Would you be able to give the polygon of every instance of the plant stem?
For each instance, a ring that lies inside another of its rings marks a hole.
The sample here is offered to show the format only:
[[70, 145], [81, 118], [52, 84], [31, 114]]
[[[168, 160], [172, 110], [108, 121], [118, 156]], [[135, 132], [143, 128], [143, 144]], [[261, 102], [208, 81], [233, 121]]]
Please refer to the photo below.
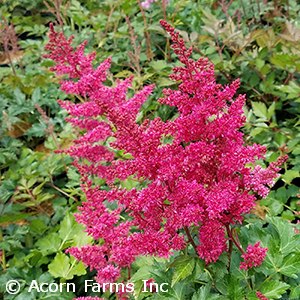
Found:
[[229, 225], [226, 225], [226, 230], [229, 237], [232, 242], [234, 243], [241, 253], [244, 253], [244, 251], [241, 246], [234, 237], [232, 233], [232, 231]]
[[184, 226], [184, 229], [187, 235], [188, 239], [189, 243], [190, 242], [194, 249], [197, 254], [197, 246], [194, 241], [192, 237], [188, 227], [186, 226]]
[[153, 54], [151, 48], [151, 38], [148, 29], [148, 24], [144, 9], [143, 8], [140, 0], [138, 0], [138, 4], [142, 15], [144, 26], [144, 35], [146, 43], [146, 53], [148, 61], [151, 61], [153, 57]]
[[128, 280], [130, 280], [131, 276], [131, 268], [132, 267], [128, 266]]
[[56, 190], [61, 193], [65, 196], [69, 198], [70, 198], [76, 202], [78, 202], [78, 200], [76, 198], [69, 194], [64, 191], [58, 187], [53, 183], [52, 177], [50, 177], [51, 181], [50, 186]]
[[230, 271], [231, 263], [231, 259], [233, 247], [233, 242], [230, 238], [229, 242], [228, 255], [228, 264], [227, 269], [229, 273]]

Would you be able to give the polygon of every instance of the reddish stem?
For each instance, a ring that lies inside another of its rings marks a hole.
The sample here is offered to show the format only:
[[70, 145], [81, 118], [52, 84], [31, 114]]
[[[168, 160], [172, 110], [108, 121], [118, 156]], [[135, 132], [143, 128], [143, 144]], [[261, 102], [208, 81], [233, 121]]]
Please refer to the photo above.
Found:
[[192, 237], [188, 227], [186, 226], [184, 226], [184, 229], [187, 235], [188, 239], [189, 243], [190, 242], [194, 249], [197, 254], [197, 246], [194, 241]]
[[230, 225], [226, 225], [226, 227], [227, 233], [231, 241], [234, 243], [241, 253], [244, 253], [244, 251], [239, 243], [234, 237], [232, 233], [232, 231], [230, 227], [228, 226]]

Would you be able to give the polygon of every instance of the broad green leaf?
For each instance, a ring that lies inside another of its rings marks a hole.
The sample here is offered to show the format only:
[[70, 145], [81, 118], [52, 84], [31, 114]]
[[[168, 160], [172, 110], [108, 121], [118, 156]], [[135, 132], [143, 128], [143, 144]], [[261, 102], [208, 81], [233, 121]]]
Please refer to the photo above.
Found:
[[239, 279], [237, 277], [230, 275], [228, 277], [228, 287], [227, 285], [228, 291], [228, 295], [230, 299], [234, 300], [238, 300], [242, 298], [243, 296], [243, 290], [244, 290]]
[[252, 106], [253, 110], [254, 113], [257, 117], [262, 118], [266, 120], [268, 119], [268, 113], [267, 108], [265, 104], [261, 102], [252, 102]]
[[76, 235], [78, 235], [78, 233], [84, 231], [83, 225], [76, 223], [74, 216], [70, 214], [67, 214], [63, 220], [60, 225], [59, 234], [60, 237], [63, 241], [62, 245], [63, 244], [67, 241], [69, 240], [73, 240]]
[[[82, 262], [81, 261], [77, 262], [75, 259], [74, 261], [71, 265], [69, 270], [68, 271], [67, 277], [64, 278], [68, 279], [72, 279], [75, 276], [81, 276], [86, 274], [86, 268]], [[73, 259], [69, 260], [72, 261], [72, 260]], [[74, 263], [75, 261], [75, 265]]]
[[298, 278], [298, 277], [300, 274], [300, 253], [296, 253], [298, 254], [292, 254], [290, 255], [286, 258], [285, 259], [279, 270], [279, 272], [287, 276], [294, 278]]
[[173, 286], [178, 282], [184, 279], [190, 275], [191, 275], [194, 269], [195, 265], [195, 261], [193, 257], [183, 255], [176, 258], [172, 265], [173, 268], [174, 266], [174, 272], [172, 280], [172, 286]]
[[150, 272], [152, 267], [148, 265], [149, 266], [144, 266], [139, 268], [133, 275], [130, 279], [131, 282], [135, 282], [141, 280], [147, 280], [151, 278], [151, 272]]
[[174, 81], [171, 80], [167, 78], [162, 77], [164, 78], [161, 78], [158, 82], [158, 86], [161, 87], [169, 86], [174, 85]]
[[209, 294], [210, 294], [211, 287], [208, 283], [207, 285], [201, 287], [198, 291], [193, 294], [192, 300], [195, 300], [208, 299]]
[[155, 257], [147, 255], [140, 255], [142, 256], [138, 256], [134, 263], [134, 265], [140, 268], [146, 265], [149, 266], [153, 265], [155, 263], [163, 263], [169, 261], [165, 258]]
[[48, 265], [48, 267], [49, 271], [52, 276], [56, 278], [63, 278], [67, 280], [73, 279], [72, 278], [76, 275], [82, 275], [86, 274], [86, 270], [82, 262], [78, 262], [74, 259], [70, 259], [67, 255], [60, 252], [55, 256], [54, 260]]
[[281, 177], [287, 184], [291, 184], [292, 180], [298, 177], [300, 177], [300, 175], [299, 171], [293, 170], [287, 170]]
[[274, 225], [278, 234], [280, 238], [280, 247], [279, 251], [285, 256], [291, 253], [296, 250], [296, 246], [300, 243], [299, 242], [295, 237], [294, 230], [291, 224], [277, 217], [271, 217], [273, 218], [268, 218], [270, 222], [270, 223]]
[[265, 281], [259, 289], [264, 296], [268, 298], [275, 299], [281, 299], [281, 295], [285, 293], [285, 292], [290, 286], [289, 284], [279, 281], [271, 280], [269, 281]]
[[146, 265], [144, 266], [139, 268], [136, 273], [135, 272], [131, 278], [130, 277], [130, 282], [133, 282], [134, 284], [135, 290], [135, 294], [138, 298], [139, 297], [142, 291], [144, 284], [143, 280], [147, 280], [151, 278], [152, 278], [152, 276], [151, 272], [152, 266], [148, 265]]
[[280, 90], [280, 91], [288, 94], [286, 98], [287, 99], [291, 99], [298, 98], [299, 96], [300, 90], [300, 86], [296, 83], [294, 81], [290, 81], [288, 85], [283, 85], [275, 86], [276, 89]]
[[86, 232], [82, 230], [82, 227], [81, 230], [77, 232], [77, 234], [73, 237], [73, 241], [72, 246], [76, 246], [78, 247], [83, 246], [89, 244], [91, 244], [93, 240], [93, 238], [86, 233]]
[[287, 189], [286, 191], [285, 187], [283, 187], [279, 188], [276, 192], [276, 199], [283, 203], [286, 203], [289, 197], [287, 194]]
[[55, 253], [59, 250], [61, 243], [61, 239], [58, 234], [53, 232], [45, 236], [37, 241], [36, 245], [43, 255], [47, 255], [50, 254]]
[[266, 270], [263, 270], [264, 274], [269, 275], [273, 273], [277, 273], [279, 269], [279, 267], [282, 263], [283, 259], [283, 257], [281, 254], [277, 253], [275, 254], [271, 253], [271, 249], [268, 249], [266, 257], [263, 263], [263, 264], [266, 268]]
[[253, 138], [254, 137], [264, 131], [265, 129], [261, 127], [257, 127], [255, 128], [252, 130], [251, 130], [250, 134]]
[[58, 252], [54, 259], [48, 266], [49, 271], [52, 276], [55, 277], [65, 278], [69, 269], [70, 263], [69, 265], [70, 258], [66, 255], [60, 252], [59, 254]]
[[297, 286], [292, 288], [291, 287], [290, 299], [299, 299], [300, 297], [300, 285]]
[[153, 61], [149, 63], [149, 67], [150, 65], [155, 71], [159, 71], [169, 66], [168, 65], [166, 62], [167, 61], [161, 60], [155, 60], [157, 61]]
[[280, 202], [276, 200], [275, 200], [271, 202], [269, 206], [270, 212], [270, 214], [274, 216], [278, 215], [282, 212], [284, 208], [283, 203]]
[[179, 300], [186, 299], [186, 298], [185, 294], [187, 289], [187, 285], [181, 284], [177, 284], [172, 288], [171, 293], [172, 293], [174, 298], [173, 299]]

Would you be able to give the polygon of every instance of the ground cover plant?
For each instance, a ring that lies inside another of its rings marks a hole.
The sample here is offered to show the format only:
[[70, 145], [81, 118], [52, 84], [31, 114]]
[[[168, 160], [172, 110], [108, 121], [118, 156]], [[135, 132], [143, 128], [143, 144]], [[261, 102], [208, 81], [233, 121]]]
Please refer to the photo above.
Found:
[[[107, 299], [123, 298], [188, 299], [299, 299], [299, 226], [297, 222], [299, 207], [299, 30], [297, 26], [299, 7], [296, 1], [265, 1], [261, 3], [240, 1], [102, 1], [55, 1], [22, 1], [8, 0], [1, 7], [1, 123], [1, 208], [1, 268], [0, 291], [6, 299], [71, 299], [82, 296], [95, 296]], [[107, 93], [116, 93], [116, 100], [132, 99], [131, 104], [125, 101], [121, 113], [116, 114], [110, 135], [124, 138], [118, 145], [112, 136], [94, 146], [92, 161], [88, 146], [82, 143], [97, 141], [97, 130], [80, 137], [88, 128], [107, 124], [109, 117], [98, 117], [68, 120], [81, 128], [75, 129], [65, 123], [66, 112], [61, 109], [55, 100], [60, 99], [70, 111], [91, 101], [88, 86], [84, 86], [89, 77], [64, 83], [65, 91], [79, 93], [87, 89], [87, 94], [67, 95], [58, 88], [59, 82], [67, 77], [55, 78], [48, 69], [53, 63], [43, 57], [50, 22], [55, 22], [55, 31], [74, 35], [73, 46], [87, 39], [85, 54], [96, 50], [96, 57], [92, 66], [85, 65], [82, 72], [86, 75], [102, 61], [110, 57], [111, 69], [106, 71], [107, 78], [98, 70], [105, 82], [95, 81]], [[208, 77], [189, 79], [188, 85], [175, 74], [172, 80], [168, 77], [174, 67], [184, 72], [171, 47], [171, 38], [158, 23], [163, 18], [174, 26], [192, 53], [190, 58], [196, 61], [201, 57], [198, 66]], [[94, 280], [97, 272], [74, 259], [70, 252], [88, 264], [98, 262], [102, 255], [97, 255], [90, 261], [84, 260], [98, 247], [98, 251], [106, 251], [98, 277], [120, 273], [119, 282], [134, 282], [134, 292], [126, 294], [90, 290], [84, 291], [84, 280]], [[250, 185], [250, 177], [262, 175], [287, 154], [288, 159], [266, 182], [279, 171], [276, 183], [266, 198], [267, 186]], [[76, 283], [76, 292], [28, 292], [29, 283], [36, 278], [39, 282]], [[257, 152], [266, 147], [265, 159], [241, 167], [243, 158], [234, 156], [233, 141], [240, 141], [240, 151], [257, 147]], [[88, 210], [100, 217], [91, 207], [92, 198], [102, 210], [108, 209], [107, 216], [116, 226], [102, 222], [112, 229], [110, 233], [89, 220]], [[223, 138], [233, 135], [231, 143], [217, 143], [210, 135], [211, 147], [204, 147], [206, 136], [222, 130], [223, 126], [208, 128], [227, 118], [231, 126]], [[189, 111], [193, 112], [189, 121], [197, 129], [197, 120], [207, 119], [203, 128], [192, 134], [202, 134], [202, 146], [196, 149], [197, 140], [189, 137], [183, 121], [188, 119]], [[70, 151], [81, 171], [94, 167], [96, 175], [84, 177], [86, 185], [80, 186], [80, 177], [69, 156], [61, 151], [71, 146]], [[241, 183], [247, 172], [249, 181], [242, 198], [252, 189], [247, 202], [234, 207], [230, 199], [242, 191]], [[194, 98], [215, 91], [197, 115], [200, 102], [190, 108], [180, 104], [187, 98]], [[168, 283], [168, 292], [142, 293], [143, 279], [150, 283]], [[134, 137], [123, 130], [126, 124], [137, 130], [136, 141], [152, 150], [151, 155], [141, 146], [131, 153]], [[13, 278], [21, 283], [21, 291], [13, 296], [5, 292], [5, 283]], [[96, 242], [84, 232], [84, 227], [76, 222], [73, 216], [80, 206], [84, 207], [78, 220], [87, 225]], [[229, 160], [226, 174], [225, 159], [217, 150], [221, 145], [223, 150], [233, 154], [236, 164]], [[109, 170], [108, 179], [96, 178], [100, 167]], [[105, 209], [94, 197], [100, 198], [110, 194], [112, 201], [105, 201]], [[192, 166], [202, 154], [201, 167], [192, 173]], [[104, 160], [98, 165], [101, 151], [109, 151]], [[165, 183], [182, 182], [177, 190]], [[201, 242], [215, 236], [215, 243], [211, 245]], [[243, 109], [246, 119], [240, 118], [243, 97], [246, 93]], [[218, 186], [212, 179], [217, 172], [221, 178]], [[221, 187], [228, 174], [233, 181]], [[192, 181], [194, 175], [194, 185], [187, 187], [183, 182]], [[139, 156], [139, 165], [128, 167]], [[133, 106], [131, 112], [125, 111], [126, 103]], [[196, 209], [196, 194], [202, 200]], [[116, 207], [120, 198], [123, 202], [120, 210]], [[142, 255], [147, 253], [161, 254], [154, 257]], [[226, 91], [214, 82], [228, 86]], [[111, 235], [115, 231], [120, 234], [113, 239]], [[206, 193], [215, 185], [214, 193]], [[237, 218], [231, 220], [226, 211]], [[202, 189], [197, 186], [197, 181], [203, 183]], [[218, 103], [217, 96], [226, 97]], [[196, 86], [192, 93], [187, 92], [191, 87]], [[238, 193], [234, 189], [235, 184], [240, 187]], [[98, 239], [103, 232], [106, 239]], [[127, 116], [121, 122], [122, 112]], [[183, 204], [180, 199], [189, 199]]]

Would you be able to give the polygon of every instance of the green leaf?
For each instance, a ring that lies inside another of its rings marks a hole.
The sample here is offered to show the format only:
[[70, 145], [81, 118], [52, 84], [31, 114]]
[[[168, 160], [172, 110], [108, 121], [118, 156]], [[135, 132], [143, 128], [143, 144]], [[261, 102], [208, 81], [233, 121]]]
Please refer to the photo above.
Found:
[[285, 292], [290, 286], [290, 285], [280, 281], [271, 280], [273, 281], [265, 281], [260, 288], [261, 293], [264, 294], [265, 297], [273, 299], [273, 298], [277, 299], [281, 299], [281, 295], [285, 293]]
[[60, 238], [63, 240], [62, 245], [63, 248], [63, 245], [66, 241], [73, 240], [77, 234], [78, 235], [81, 231], [82, 233], [84, 230], [83, 226], [80, 224], [76, 223], [74, 216], [70, 214], [67, 214], [63, 220], [60, 225], [59, 234]]
[[167, 78], [162, 77], [164, 78], [161, 78], [158, 82], [158, 86], [161, 87], [171, 86], [174, 85], [174, 81], [171, 80]]
[[211, 289], [211, 285], [210, 284], [206, 284], [206, 285], [201, 287], [198, 291], [194, 293], [191, 300], [223, 300], [227, 299], [226, 297], [219, 294], [212, 293]]
[[243, 296], [243, 288], [240, 281], [237, 277], [229, 275], [228, 278], [228, 285], [227, 287], [228, 295], [230, 299], [234, 299], [238, 300], [242, 298]]
[[[31, 215], [28, 213], [14, 213], [10, 214], [6, 213], [5, 215], [1, 216], [0, 217], [0, 224], [9, 223], [16, 223], [21, 220], [23, 220], [29, 217]], [[1, 205], [0, 207], [1, 209]]]
[[48, 266], [49, 271], [52, 276], [57, 278], [63, 278], [67, 280], [74, 279], [72, 278], [76, 275], [84, 275], [86, 274], [86, 270], [82, 262], [77, 263], [75, 259], [70, 259], [67, 255], [60, 252], [56, 255], [54, 259]]
[[195, 300], [208, 299], [210, 293], [211, 287], [208, 283], [207, 285], [201, 287], [198, 291], [193, 294], [192, 300]]
[[250, 134], [253, 138], [254, 137], [264, 131], [265, 131], [265, 129], [261, 127], [257, 127], [255, 128], [252, 130], [251, 130]]
[[81, 276], [86, 274], [86, 268], [84, 264], [80, 261], [78, 263], [77, 261], [73, 267], [72, 268], [72, 264], [68, 272], [68, 277], [67, 275], [66, 279], [71, 279], [75, 276]]
[[274, 101], [268, 109], [267, 116], [269, 121], [271, 119], [275, 112], [275, 108], [276, 106]]
[[[186, 299], [186, 294], [187, 286], [183, 284], [177, 284], [170, 292], [174, 298], [170, 298], [173, 299], [179, 300]], [[169, 299], [168, 297], [167, 299]]]
[[279, 188], [276, 192], [276, 199], [283, 203], [286, 203], [289, 197], [287, 194], [287, 189], [286, 191], [285, 187], [283, 187]]
[[283, 85], [275, 86], [275, 88], [282, 92], [286, 93], [288, 94], [286, 98], [286, 100], [291, 99], [298, 98], [299, 96], [300, 90], [300, 86], [296, 83], [294, 81], [290, 81], [288, 85]]
[[78, 247], [83, 246], [89, 244], [91, 244], [93, 240], [93, 238], [86, 233], [86, 232], [81, 229], [82, 230], [78, 231], [76, 235], [74, 236], [72, 246], [76, 246]]
[[299, 245], [299, 242], [295, 236], [294, 231], [294, 230], [291, 224], [286, 221], [281, 220], [283, 219], [272, 217], [274, 218], [268, 218], [268, 219], [272, 225], [273, 224], [275, 227], [280, 239], [280, 246], [279, 251], [285, 256], [295, 251], [297, 246]]
[[278, 215], [282, 212], [284, 208], [282, 203], [276, 200], [275, 200], [271, 202], [269, 206], [270, 210], [270, 214], [274, 216]]
[[69, 263], [70, 259], [68, 256], [62, 253], [57, 253], [57, 254], [54, 259], [49, 265], [48, 267], [50, 274], [54, 277], [58, 277], [65, 278], [66, 275], [70, 265]]
[[160, 71], [167, 67], [168, 67], [168, 65], [165, 60], [155, 60], [157, 61], [153, 61], [149, 63], [149, 67], [150, 66], [156, 71]]
[[14, 94], [15, 98], [17, 104], [22, 106], [24, 103], [25, 99], [25, 95], [21, 92], [19, 88], [17, 88], [14, 90]]
[[294, 299], [299, 299], [300, 297], [300, 285], [297, 286], [292, 288], [291, 289], [290, 298], [291, 300]]
[[299, 171], [293, 170], [287, 170], [281, 177], [287, 184], [291, 184], [292, 180], [300, 176], [300, 175]]
[[176, 258], [172, 265], [173, 268], [174, 266], [174, 272], [172, 280], [172, 287], [178, 282], [184, 279], [190, 275], [191, 275], [194, 269], [195, 265], [195, 261], [193, 257], [183, 255]]
[[254, 114], [258, 117], [263, 118], [265, 120], [269, 119], [268, 118], [268, 113], [267, 108], [265, 104], [261, 102], [252, 102], [252, 106]]
[[141, 280], [147, 280], [151, 278], [151, 271], [152, 267], [150, 266], [143, 266], [136, 271], [138, 272], [135, 272], [131, 278], [130, 277], [131, 282], [135, 282]]
[[53, 232], [44, 237], [40, 239], [36, 242], [36, 245], [43, 255], [47, 255], [50, 254], [55, 253], [59, 250], [61, 243], [61, 239], [58, 234]]
[[32, 102], [35, 104], [39, 104], [41, 100], [41, 93], [40, 88], [37, 88], [33, 91], [32, 96]]
[[287, 257], [283, 262], [283, 265], [280, 267], [279, 272], [287, 276], [297, 279], [300, 273], [300, 253], [296, 253], [298, 254], [292, 254]]

